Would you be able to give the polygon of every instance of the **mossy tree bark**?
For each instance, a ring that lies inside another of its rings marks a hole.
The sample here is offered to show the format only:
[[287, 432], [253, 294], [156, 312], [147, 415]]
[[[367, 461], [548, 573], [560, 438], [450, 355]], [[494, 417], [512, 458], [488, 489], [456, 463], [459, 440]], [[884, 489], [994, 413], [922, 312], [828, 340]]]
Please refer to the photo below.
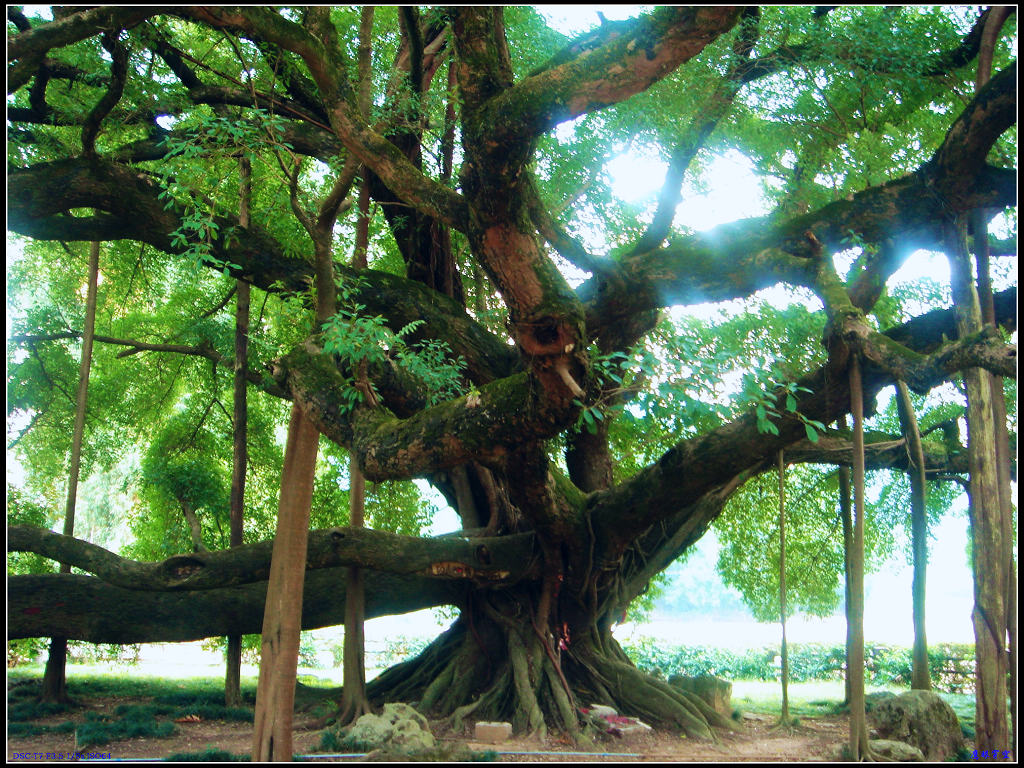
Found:
[[[1007, 724], [1007, 660], [1006, 565], [1008, 558], [996, 471], [996, 438], [993, 417], [992, 390], [987, 373], [979, 369], [969, 369], [963, 374], [967, 392], [968, 455], [970, 466], [969, 502], [975, 599], [972, 615], [976, 641], [976, 743], [979, 750], [999, 752], [1010, 749], [1010, 740]], [[950, 264], [954, 303], [957, 308], [958, 330], [961, 337], [977, 332], [982, 326], [980, 308], [966, 242], [966, 224], [960, 220], [947, 223], [946, 251]]]

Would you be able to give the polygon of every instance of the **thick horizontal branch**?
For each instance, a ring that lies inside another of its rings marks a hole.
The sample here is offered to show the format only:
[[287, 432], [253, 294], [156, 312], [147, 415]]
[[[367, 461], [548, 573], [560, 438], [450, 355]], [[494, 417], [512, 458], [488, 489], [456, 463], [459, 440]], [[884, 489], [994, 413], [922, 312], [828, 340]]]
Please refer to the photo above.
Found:
[[8, 94], [12, 93], [24, 84], [45, 60], [45, 55], [53, 48], [65, 46], [111, 29], [127, 29], [164, 10], [158, 7], [132, 6], [88, 8], [17, 33], [7, 38], [8, 84]]
[[[170, 237], [180, 226], [185, 213], [172, 206], [167, 210], [158, 196], [160, 190], [150, 177], [113, 162], [75, 158], [9, 171], [8, 226], [14, 232], [40, 240], [79, 241], [130, 239], [145, 243], [176, 256], [185, 250]], [[414, 281], [373, 270], [355, 271], [336, 264], [338, 276], [361, 285], [353, 299], [366, 306], [367, 312], [384, 316], [396, 332], [415, 320], [425, 320], [424, 329], [410, 337], [411, 342], [427, 336], [446, 340], [454, 353], [465, 358], [469, 378], [478, 384], [508, 375], [519, 365], [515, 351], [472, 319], [460, 304]], [[241, 229], [235, 217], [226, 213], [215, 218], [221, 232], [232, 234], [215, 242], [213, 255], [225, 263], [240, 265], [227, 270], [234, 276], [270, 292], [307, 293], [313, 270], [309, 262], [300, 256], [289, 256], [277, 241], [256, 225]], [[90, 216], [69, 216], [67, 211], [84, 208], [105, 212]]]
[[[816, 289], [806, 233], [811, 231], [828, 250], [837, 251], [847, 247], [851, 230], [867, 242], [888, 244], [860, 278], [855, 278], [848, 289], [855, 306], [870, 307], [881, 285], [918, 249], [940, 249], [942, 238], [940, 223], [945, 203], [934, 194], [934, 182], [927, 167], [911, 175], [869, 189], [782, 224], [775, 224], [769, 219], [749, 219], [720, 226], [706, 233], [678, 238], [661, 249], [637, 256], [613, 273], [607, 270], [585, 282], [578, 290], [587, 307], [588, 329], [592, 337], [640, 312], [667, 306], [721, 301], [744, 297], [781, 282]], [[1016, 205], [1016, 172], [988, 167], [974, 179], [973, 193], [968, 203], [973, 207], [1001, 207]]]
[[[755, 414], [749, 413], [705, 435], [678, 443], [653, 464], [618, 486], [592, 495], [589, 501], [594, 530], [612, 553], [623, 550], [635, 536], [687, 507], [707, 493], [726, 486], [758, 468], [782, 450], [807, 439], [803, 420], [789, 414], [774, 422], [779, 434], [761, 434]], [[936, 343], [926, 335], [923, 343], [915, 343], [914, 326], [924, 326], [933, 331], [941, 324], [946, 338], [955, 335], [955, 312], [951, 309], [934, 312], [891, 330], [891, 336], [905, 339], [909, 349], [919, 357], [912, 362], [920, 372], [930, 371], [934, 377], [930, 385], [935, 386], [966, 367], [984, 365], [990, 350], [1001, 350], [1004, 361], [1015, 347], [1006, 347], [993, 338], [974, 338], [951, 344]], [[833, 357], [827, 365], [797, 382], [809, 393], [798, 398], [797, 411], [805, 417], [828, 425], [849, 411], [850, 401], [844, 361]], [[889, 369], [866, 364], [863, 383], [866, 398], [874, 397], [883, 387], [894, 385], [896, 378]], [[915, 383], [922, 388], [929, 384], [923, 377]]]
[[[819, 436], [817, 442], [804, 440], [785, 448], [785, 458], [788, 463], [829, 464], [839, 466], [853, 466], [853, 447], [851, 434], [830, 430]], [[906, 471], [910, 468], [909, 452], [905, 439], [901, 437], [878, 435], [865, 435], [865, 467], [870, 470], [888, 469]], [[925, 470], [934, 477], [955, 473], [964, 473], [968, 471], [966, 449], [950, 452], [925, 443]]]
[[953, 211], [964, 212], [978, 208], [999, 209], [1017, 204], [1017, 172], [985, 165], [984, 158], [997, 138], [1016, 121], [1015, 66], [1000, 72], [964, 109], [931, 159], [916, 172], [833, 202], [813, 212], [779, 223], [768, 218], [750, 219], [722, 225], [706, 233], [678, 238], [661, 249], [633, 254], [614, 273], [606, 270], [584, 283], [578, 291], [587, 306], [588, 331], [593, 338], [639, 312], [661, 307], [741, 298], [780, 282], [817, 289], [810, 261], [815, 255], [806, 235], [809, 231], [828, 252], [846, 249], [852, 236], [879, 247], [860, 274], [851, 279], [848, 291], [854, 305], [866, 311], [875, 303], [887, 279], [918, 249], [941, 249], [943, 241], [941, 222]]
[[610, 29], [594, 48], [594, 40], [578, 46], [571, 53], [572, 57], [522, 80], [488, 101], [478, 120], [490, 126], [495, 146], [500, 147], [510, 142], [521, 142], [549, 130], [559, 123], [622, 101], [646, 89], [695, 56], [719, 36], [733, 27], [739, 19], [741, 8], [737, 6], [677, 6], [661, 9], [625, 27]]
[[501, 462], [521, 443], [553, 437], [568, 425], [574, 416], [570, 409], [558, 409], [543, 398], [532, 374], [524, 372], [491, 382], [466, 395], [432, 406], [403, 419], [397, 418], [383, 409], [361, 405], [353, 410], [351, 404], [342, 394], [349, 386], [335, 364], [332, 356], [323, 354], [311, 341], [280, 360], [276, 378], [292, 392], [294, 398], [326, 437], [354, 452], [367, 478], [375, 481], [423, 476], [475, 460], [485, 464]]
[[[309, 571], [342, 566], [358, 566], [375, 572], [452, 579], [467, 579], [477, 583], [512, 583], [535, 574], [536, 561], [532, 534], [472, 539], [455, 536], [418, 538], [369, 529], [335, 528], [310, 532], [306, 566]], [[156, 563], [128, 560], [92, 543], [32, 526], [10, 526], [7, 530], [7, 552], [32, 552], [91, 573], [110, 585], [132, 590], [163, 591], [218, 589], [267, 580], [269, 574], [273, 542], [266, 541], [225, 550], [178, 555]]]
[[344, 64], [337, 50], [328, 52], [320, 41], [300, 25], [267, 8], [250, 6], [236, 7], [196, 6], [175, 11], [211, 27], [232, 29], [258, 42], [271, 43], [299, 55], [320, 92], [331, 126], [340, 142], [410, 206], [462, 232], [467, 229], [468, 209], [462, 195], [426, 176], [388, 139], [371, 129], [359, 114], [344, 72]]
[[[266, 582], [199, 591], [151, 592], [112, 586], [94, 577], [76, 574], [10, 575], [7, 585], [7, 639], [59, 636], [96, 643], [181, 642], [226, 635], [261, 633], [266, 597]], [[365, 618], [370, 619], [387, 615], [395, 615], [460, 601], [460, 583], [436, 578], [380, 573], [365, 582]], [[338, 625], [344, 623], [346, 568], [328, 568], [308, 573], [303, 590], [302, 629], [313, 629]]]

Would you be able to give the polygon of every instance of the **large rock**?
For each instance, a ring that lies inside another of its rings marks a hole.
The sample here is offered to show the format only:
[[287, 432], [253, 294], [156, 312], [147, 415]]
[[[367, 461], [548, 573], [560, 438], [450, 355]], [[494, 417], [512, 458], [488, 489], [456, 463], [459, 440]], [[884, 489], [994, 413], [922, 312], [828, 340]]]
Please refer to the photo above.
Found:
[[396, 749], [407, 752], [423, 751], [434, 747], [435, 742], [426, 719], [412, 707], [403, 703], [386, 703], [380, 715], [368, 714], [359, 718], [345, 733], [345, 741], [358, 744], [368, 751], [378, 748]]
[[923, 752], [916, 747], [900, 741], [881, 739], [870, 739], [868, 745], [875, 755], [889, 761], [904, 762], [921, 762], [926, 761]]
[[669, 684], [691, 694], [696, 695], [718, 712], [728, 718], [731, 714], [731, 692], [732, 686], [730, 682], [711, 675], [702, 675], [694, 677], [675, 675], [669, 679]]
[[939, 762], [955, 757], [964, 746], [964, 740], [956, 714], [947, 702], [931, 691], [913, 690], [879, 702], [868, 714], [868, 718], [881, 738], [903, 742], [916, 747], [923, 752], [925, 760]]

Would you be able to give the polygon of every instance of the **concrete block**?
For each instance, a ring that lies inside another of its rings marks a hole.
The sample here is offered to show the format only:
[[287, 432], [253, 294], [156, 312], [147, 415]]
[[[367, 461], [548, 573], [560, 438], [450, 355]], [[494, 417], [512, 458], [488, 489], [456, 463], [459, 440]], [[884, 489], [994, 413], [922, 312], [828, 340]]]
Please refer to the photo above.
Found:
[[474, 740], [480, 742], [491, 744], [499, 744], [510, 738], [512, 731], [512, 725], [508, 722], [476, 722], [474, 732]]

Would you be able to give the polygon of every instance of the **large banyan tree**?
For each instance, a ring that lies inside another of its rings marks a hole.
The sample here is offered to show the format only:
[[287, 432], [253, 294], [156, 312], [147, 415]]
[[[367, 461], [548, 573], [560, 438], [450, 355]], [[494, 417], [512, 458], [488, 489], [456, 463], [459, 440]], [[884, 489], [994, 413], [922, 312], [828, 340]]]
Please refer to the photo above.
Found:
[[[303, 423], [348, 452], [369, 481], [424, 478], [441, 491], [462, 521], [459, 533], [430, 538], [345, 527], [309, 531], [302, 608], [304, 629], [343, 623], [346, 569], [363, 569], [367, 618], [453, 604], [459, 619], [418, 657], [384, 672], [369, 684], [370, 700], [411, 700], [435, 714], [512, 720], [518, 730], [579, 729], [577, 705], [598, 702], [698, 735], [729, 723], [705, 705], [633, 667], [610, 629], [651, 580], [697, 541], [737, 489], [778, 460], [848, 464], [850, 433], [835, 424], [851, 411], [848, 366], [858, 359], [866, 400], [900, 380], [923, 394], [975, 367], [1014, 378], [1016, 350], [998, 329], [1015, 326], [1016, 288], [995, 296], [996, 327], [958, 331], [958, 306], [918, 303], [913, 314], [892, 313], [887, 281], [922, 249], [945, 252], [973, 213], [990, 218], [1015, 205], [1016, 68], [996, 36], [985, 43], [987, 12], [909, 7], [667, 7], [565, 38], [530, 9], [492, 7], [378, 8], [375, 19], [353, 7], [54, 7], [52, 19], [29, 18], [15, 7], [8, 14], [8, 227], [37, 241], [132, 241], [168, 260], [190, 259], [268, 292], [325, 307], [334, 285], [338, 310], [292, 348], [275, 350], [273, 367], [247, 372], [256, 396], [289, 399]], [[8, 637], [67, 637], [105, 643], [177, 641], [261, 631], [273, 542], [139, 563], [77, 539], [21, 526], [9, 529], [9, 549], [37, 551], [86, 573], [13, 576], [8, 581]], [[780, 283], [807, 309], [788, 331], [806, 344], [782, 374], [761, 375], [762, 396], [718, 419], [708, 416], [729, 386], [701, 376], [725, 346], [676, 343], [669, 308], [749, 298]], [[762, 178], [773, 212], [700, 231], [672, 225], [717, 152], [742, 151]], [[376, 317], [404, 342], [459, 362], [457, 389], [438, 396], [426, 365], [397, 366], [393, 355], [356, 356], [348, 329]], [[662, 190], [648, 210], [631, 209], [611, 199], [605, 162], [633, 145], [667, 163]], [[187, 169], [244, 154], [253, 158], [254, 211], [247, 226], [239, 223], [238, 184], [202, 187], [210, 177]], [[636, 463], [654, 392], [689, 391], [672, 401], [674, 434], [653, 463]], [[351, 264], [352, 213], [373, 221], [369, 268]], [[907, 451], [891, 440], [867, 449], [867, 466], [906, 466]], [[634, 365], [645, 348], [649, 359], [685, 353], [672, 379]], [[925, 458], [932, 472], [966, 471], [963, 455], [933, 450]], [[199, 355], [230, 369], [230, 354], [167, 343], [149, 350]], [[975, 90], [979, 51], [995, 57], [991, 80]], [[998, 248], [1007, 241], [975, 236], [972, 247]]]

